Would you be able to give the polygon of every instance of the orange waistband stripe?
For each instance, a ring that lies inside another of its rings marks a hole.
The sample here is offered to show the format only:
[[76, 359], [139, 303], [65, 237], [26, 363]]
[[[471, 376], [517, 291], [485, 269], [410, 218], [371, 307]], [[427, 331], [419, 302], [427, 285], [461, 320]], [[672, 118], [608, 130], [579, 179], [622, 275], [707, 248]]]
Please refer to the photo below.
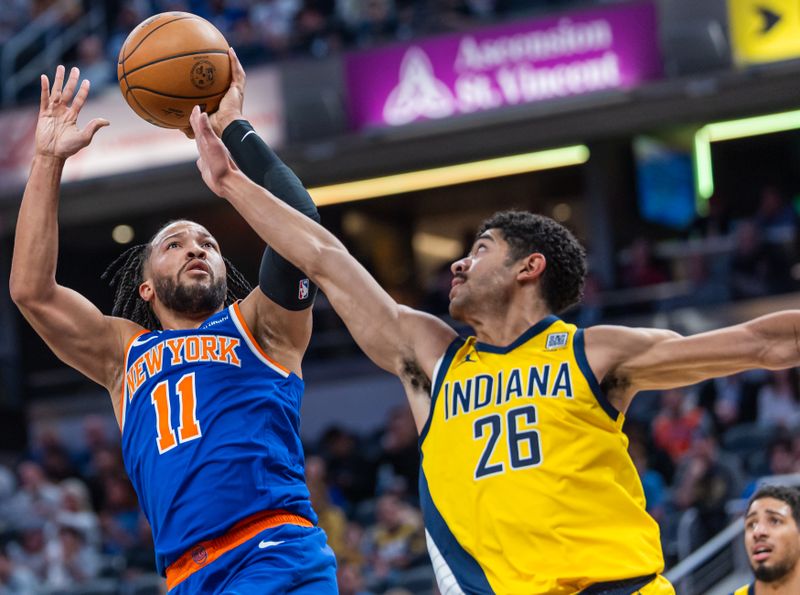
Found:
[[201, 542], [188, 550], [166, 569], [167, 589], [171, 590], [195, 572], [214, 561], [227, 552], [254, 537], [264, 530], [286, 524], [313, 527], [312, 523], [304, 517], [281, 510], [260, 512], [250, 516], [237, 523], [227, 532], [219, 537]]

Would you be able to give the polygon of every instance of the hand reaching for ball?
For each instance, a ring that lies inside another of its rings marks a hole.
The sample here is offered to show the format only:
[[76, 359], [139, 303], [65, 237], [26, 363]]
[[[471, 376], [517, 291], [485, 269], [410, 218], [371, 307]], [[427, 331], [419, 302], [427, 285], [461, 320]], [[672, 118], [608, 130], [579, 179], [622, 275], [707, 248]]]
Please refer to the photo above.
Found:
[[[82, 130], [77, 127], [77, 118], [88, 96], [90, 85], [87, 79], [78, 86], [80, 71], [73, 67], [65, 85], [65, 66], [59, 65], [56, 70], [51, 91], [47, 75], [41, 75], [41, 89], [40, 108], [35, 137], [36, 154], [65, 159], [89, 144], [97, 130], [110, 124], [107, 120], [100, 118], [92, 119]], [[76, 87], [78, 90], [73, 100]]]
[[224, 197], [224, 186], [227, 179], [232, 175], [241, 174], [221, 140], [215, 133], [211, 126], [208, 114], [201, 112], [198, 106], [194, 106], [190, 119], [190, 123], [193, 130], [199, 155], [197, 166], [201, 173], [203, 180], [212, 191], [220, 197]]
[[[244, 93], [246, 78], [245, 72], [232, 46], [228, 51], [231, 70], [231, 82], [229, 88], [221, 100], [218, 109], [209, 115], [210, 124], [214, 132], [221, 137], [224, 130], [229, 124], [238, 119], [244, 119], [243, 110]], [[191, 126], [183, 130], [188, 138], [194, 138], [193, 130]]]

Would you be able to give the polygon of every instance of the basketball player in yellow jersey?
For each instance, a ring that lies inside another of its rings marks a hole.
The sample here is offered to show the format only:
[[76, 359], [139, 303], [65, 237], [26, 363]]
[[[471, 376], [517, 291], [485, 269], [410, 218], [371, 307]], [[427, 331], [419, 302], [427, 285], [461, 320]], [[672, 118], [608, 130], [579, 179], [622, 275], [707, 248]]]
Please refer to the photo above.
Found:
[[205, 181], [214, 192], [229, 201], [272, 247], [317, 282], [366, 354], [378, 365], [399, 376], [406, 389], [421, 437], [422, 462], [420, 488], [430, 550], [442, 594], [670, 594], [674, 589], [660, 574], [664, 567], [657, 524], [645, 513], [643, 491], [626, 449], [627, 441], [621, 430], [625, 412], [637, 391], [681, 386], [755, 367], [774, 369], [800, 365], [797, 337], [800, 330], [800, 311], [779, 312], [733, 327], [685, 338], [671, 331], [602, 326], [580, 330], [554, 316], [580, 299], [586, 267], [584, 250], [565, 228], [548, 218], [523, 212], [498, 213], [482, 225], [469, 254], [453, 264], [450, 315], [474, 327], [477, 336], [464, 339], [439, 319], [396, 303], [329, 232], [286, 207], [238, 171], [198, 108], [191, 117], [200, 155], [198, 166]]
[[779, 486], [762, 486], [751, 498], [745, 516], [745, 545], [750, 563], [755, 576], [755, 581], [736, 590], [732, 595], [795, 595], [800, 593], [800, 491], [795, 488]]

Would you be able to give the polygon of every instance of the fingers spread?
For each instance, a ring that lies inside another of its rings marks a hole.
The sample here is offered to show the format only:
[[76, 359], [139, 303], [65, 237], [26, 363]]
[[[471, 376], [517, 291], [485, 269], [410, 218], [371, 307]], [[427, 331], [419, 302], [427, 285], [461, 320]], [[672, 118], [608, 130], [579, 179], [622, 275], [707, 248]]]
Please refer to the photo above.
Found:
[[54, 103], [59, 101], [61, 97], [64, 80], [65, 73], [65, 69], [63, 65], [58, 65], [56, 71], [53, 83], [51, 98]]
[[90, 88], [90, 81], [87, 79], [83, 80], [72, 104], [70, 109], [76, 118], [85, 102], [89, 92]]
[[40, 107], [40, 111], [44, 111], [47, 107], [49, 99], [49, 80], [46, 75], [42, 74], [40, 78], [41, 78], [41, 88]]
[[71, 99], [73, 95], [78, 84], [80, 73], [79, 69], [76, 67], [72, 67], [67, 82], [63, 90], [62, 99], [64, 103], [68, 103]]

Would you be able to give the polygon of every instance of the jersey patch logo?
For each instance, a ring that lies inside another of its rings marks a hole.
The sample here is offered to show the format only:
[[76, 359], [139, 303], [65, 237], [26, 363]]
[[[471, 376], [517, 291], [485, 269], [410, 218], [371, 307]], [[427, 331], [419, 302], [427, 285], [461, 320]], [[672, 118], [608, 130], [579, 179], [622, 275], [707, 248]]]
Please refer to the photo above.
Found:
[[569, 336], [567, 332], [562, 332], [558, 333], [552, 333], [547, 336], [545, 350], [555, 350], [564, 348], [567, 346], [568, 336]]
[[298, 288], [298, 299], [303, 300], [307, 299], [309, 295], [309, 279], [305, 278], [300, 280]]

